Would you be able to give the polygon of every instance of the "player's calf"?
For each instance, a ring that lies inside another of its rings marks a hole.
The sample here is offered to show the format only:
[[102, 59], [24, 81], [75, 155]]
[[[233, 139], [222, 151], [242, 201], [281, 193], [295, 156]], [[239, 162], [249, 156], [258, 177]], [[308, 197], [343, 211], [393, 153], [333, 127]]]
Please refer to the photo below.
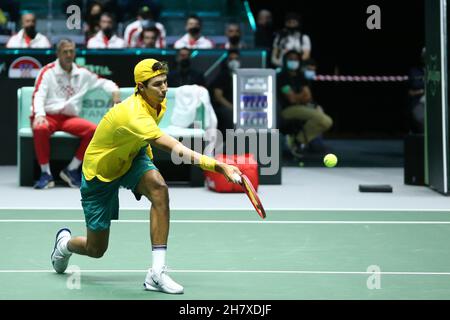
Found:
[[107, 250], [107, 246], [93, 245], [88, 243], [86, 247], [87, 255], [90, 257], [95, 258], [99, 258], [103, 257], [103, 256]]

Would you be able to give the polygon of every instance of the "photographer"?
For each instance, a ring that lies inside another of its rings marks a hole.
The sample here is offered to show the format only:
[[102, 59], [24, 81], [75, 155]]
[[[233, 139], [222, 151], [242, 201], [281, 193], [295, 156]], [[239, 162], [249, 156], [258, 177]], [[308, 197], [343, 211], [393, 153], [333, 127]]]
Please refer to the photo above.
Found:
[[285, 53], [291, 50], [294, 50], [302, 53], [302, 60], [304, 61], [310, 59], [311, 47], [311, 42], [309, 36], [301, 32], [301, 20], [300, 16], [296, 13], [291, 12], [286, 15], [285, 20], [285, 27], [281, 31], [277, 33], [274, 40], [272, 54], [271, 58], [273, 66], [282, 67], [282, 63]]

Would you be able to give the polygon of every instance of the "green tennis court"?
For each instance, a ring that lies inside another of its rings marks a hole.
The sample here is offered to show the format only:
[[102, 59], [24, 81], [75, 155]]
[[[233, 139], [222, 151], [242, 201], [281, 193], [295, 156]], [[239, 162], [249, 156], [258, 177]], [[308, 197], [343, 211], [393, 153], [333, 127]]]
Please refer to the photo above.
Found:
[[222, 299], [227, 300], [248, 299], [447, 299], [450, 295], [450, 211], [355, 211], [351, 210], [309, 211], [290, 210], [282, 211], [268, 210], [268, 218], [263, 222], [254, 211], [173, 210], [168, 253], [168, 265], [174, 278], [185, 287], [185, 295], [171, 295], [143, 291], [142, 283], [151, 261], [151, 248], [149, 239], [148, 212], [143, 210], [121, 210], [121, 220], [112, 224], [109, 250], [101, 260], [73, 255], [70, 262], [69, 272], [63, 275], [55, 274], [49, 261], [56, 231], [63, 226], [71, 227], [73, 235], [84, 235], [85, 229], [82, 210], [20, 210], [2, 209], [0, 213], [0, 284], [0, 299]]

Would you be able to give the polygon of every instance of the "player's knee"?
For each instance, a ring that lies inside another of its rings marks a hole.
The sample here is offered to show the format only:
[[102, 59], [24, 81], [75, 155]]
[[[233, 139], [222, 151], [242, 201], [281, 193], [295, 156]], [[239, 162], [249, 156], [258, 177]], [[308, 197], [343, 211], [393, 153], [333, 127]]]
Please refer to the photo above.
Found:
[[49, 135], [50, 131], [49, 132], [49, 127], [46, 125], [40, 125], [33, 128], [33, 134], [36, 135]]
[[169, 202], [169, 198], [168, 187], [164, 180], [159, 180], [157, 181], [153, 181], [149, 189], [150, 197], [153, 205], [158, 206], [168, 206]]
[[96, 126], [95, 125], [91, 125], [93, 126], [89, 126], [85, 131], [84, 136], [86, 138], [92, 139], [93, 136], [95, 132], [96, 128]]
[[328, 130], [332, 127], [333, 123], [333, 121], [330, 116], [324, 115], [323, 115], [320, 120], [320, 124], [321, 126], [324, 130]]
[[89, 129], [88, 134], [91, 138], [94, 134], [96, 129], [96, 125], [92, 125]]

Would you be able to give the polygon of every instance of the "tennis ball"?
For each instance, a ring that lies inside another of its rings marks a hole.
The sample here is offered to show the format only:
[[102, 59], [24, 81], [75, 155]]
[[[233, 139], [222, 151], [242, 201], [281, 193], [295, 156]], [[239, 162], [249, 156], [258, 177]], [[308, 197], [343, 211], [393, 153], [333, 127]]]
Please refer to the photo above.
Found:
[[326, 167], [335, 167], [338, 161], [337, 157], [333, 154], [327, 154], [324, 158], [324, 160], [323, 160]]

